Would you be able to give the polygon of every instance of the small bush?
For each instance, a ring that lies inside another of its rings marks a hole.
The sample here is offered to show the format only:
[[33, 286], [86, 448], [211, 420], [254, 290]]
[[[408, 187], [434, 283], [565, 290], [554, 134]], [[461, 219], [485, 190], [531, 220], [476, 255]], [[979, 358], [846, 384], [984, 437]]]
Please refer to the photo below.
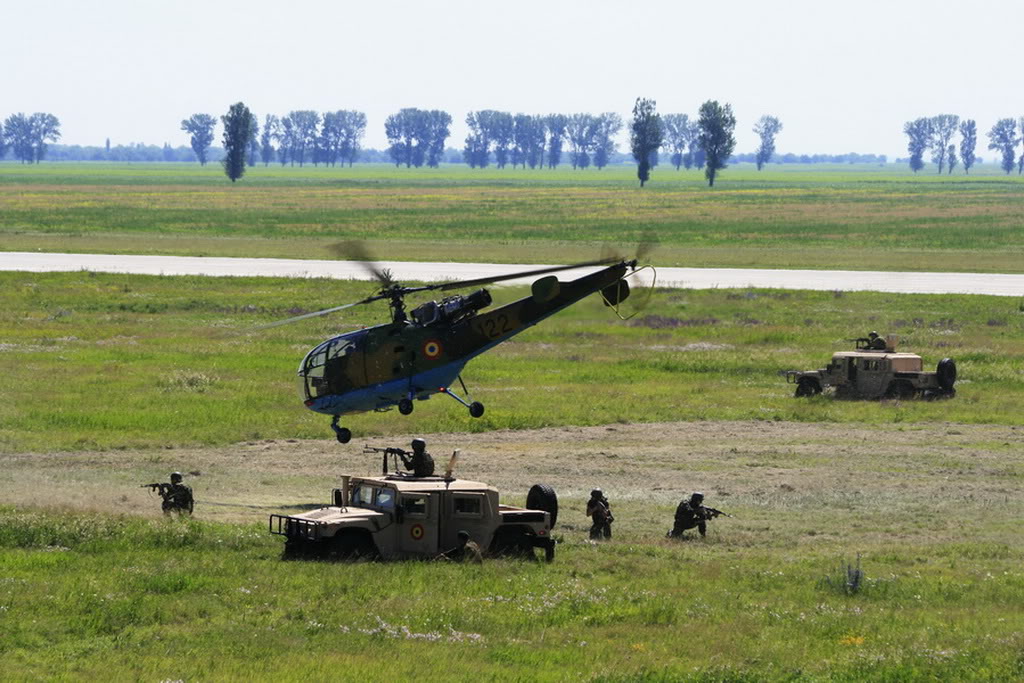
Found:
[[861, 567], [860, 555], [858, 554], [855, 565], [842, 559], [834, 571], [824, 576], [821, 582], [823, 587], [845, 595], [854, 595], [860, 593], [865, 585], [864, 573]]

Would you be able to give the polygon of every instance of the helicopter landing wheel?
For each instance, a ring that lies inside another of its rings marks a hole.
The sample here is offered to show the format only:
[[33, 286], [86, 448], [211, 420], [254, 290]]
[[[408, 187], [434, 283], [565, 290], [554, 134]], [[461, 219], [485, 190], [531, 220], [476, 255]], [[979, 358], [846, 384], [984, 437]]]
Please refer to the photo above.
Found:
[[336, 433], [336, 437], [339, 442], [343, 444], [347, 443], [351, 440], [352, 434], [350, 429], [341, 427], [337, 429]]
[[474, 418], [478, 418], [483, 415], [485, 410], [484, 406], [481, 402], [475, 401], [470, 404], [469, 409], [470, 415]]
[[399, 412], [403, 415], [408, 415], [412, 413], [414, 408], [413, 402], [407, 398], [403, 398], [398, 403], [398, 408]]

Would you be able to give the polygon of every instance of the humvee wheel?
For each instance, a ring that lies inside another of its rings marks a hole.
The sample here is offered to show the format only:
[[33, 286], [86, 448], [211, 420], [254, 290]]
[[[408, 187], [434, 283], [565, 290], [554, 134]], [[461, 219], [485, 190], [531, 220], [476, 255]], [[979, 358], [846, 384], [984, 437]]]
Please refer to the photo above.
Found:
[[331, 540], [327, 549], [328, 557], [346, 560], [378, 560], [379, 554], [372, 540], [367, 534], [351, 531], [344, 531]]
[[409, 398], [405, 398], [400, 400], [398, 404], [398, 408], [399, 412], [403, 415], [408, 415], [412, 413], [414, 409], [413, 403]]
[[477, 401], [475, 401], [470, 404], [469, 408], [469, 412], [472, 418], [477, 418], [481, 417], [484, 413], [484, 405]]
[[886, 398], [903, 400], [913, 398], [916, 391], [911, 383], [905, 380], [897, 380], [890, 383], [885, 394]]
[[798, 383], [794, 395], [796, 397], [808, 397], [820, 394], [822, 390], [819, 382], [812, 378], [801, 378]]
[[553, 529], [557, 520], [558, 508], [557, 496], [554, 490], [551, 486], [544, 484], [535, 484], [529, 491], [526, 500], [526, 506], [528, 509], [541, 510], [548, 512], [551, 518], [551, 528]]
[[954, 360], [950, 358], [944, 358], [938, 363], [936, 372], [939, 385], [944, 391], [948, 392], [952, 390], [957, 377], [957, 368]]
[[307, 541], [295, 540], [288, 539], [285, 543], [282, 553], [282, 558], [287, 560], [296, 559], [303, 559], [310, 555], [311, 548]]

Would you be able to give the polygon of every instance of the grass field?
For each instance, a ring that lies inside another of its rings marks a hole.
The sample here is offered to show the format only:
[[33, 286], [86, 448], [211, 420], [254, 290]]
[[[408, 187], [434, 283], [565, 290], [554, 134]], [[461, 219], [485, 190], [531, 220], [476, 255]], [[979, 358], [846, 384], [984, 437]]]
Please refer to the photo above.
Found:
[[[473, 396], [487, 405], [485, 417], [474, 421], [455, 402], [441, 395], [420, 403], [412, 416], [368, 414], [345, 418], [357, 441], [361, 435], [416, 431], [451, 431], [660, 421], [744, 419], [879, 423], [912, 422], [1017, 423], [1024, 408], [1024, 351], [1019, 342], [1024, 321], [1020, 302], [1002, 297], [722, 290], [657, 292], [650, 307], [628, 322], [620, 322], [593, 296], [473, 361], [464, 374]], [[320, 319], [255, 333], [257, 324], [366, 297], [373, 285], [337, 281], [137, 276], [84, 273], [44, 274], [0, 273], [0, 353], [6, 369], [0, 378], [0, 451], [36, 451], [221, 444], [261, 438], [329, 437], [328, 418], [304, 409], [295, 388], [295, 369], [307, 350], [337, 331], [381, 322], [387, 314], [383, 304], [357, 309], [341, 317]], [[828, 399], [795, 400], [779, 370], [823, 368], [833, 351], [852, 347], [844, 338], [864, 335], [871, 328], [902, 335], [904, 348], [920, 352], [930, 368], [947, 355], [957, 360], [961, 378], [955, 400], [934, 402], [847, 402]], [[499, 302], [524, 294], [524, 290], [497, 289]]]
[[[815, 681], [1019, 680], [1024, 674], [1024, 576], [1019, 531], [1024, 485], [1024, 430], [1014, 427], [955, 425], [822, 425], [764, 422], [706, 422], [427, 436], [435, 453], [462, 446], [461, 475], [494, 483], [513, 504], [538, 480], [553, 483], [562, 501], [555, 563], [488, 561], [481, 567], [433, 563], [343, 564], [280, 561], [281, 541], [264, 530], [266, 513], [325, 499], [339, 472], [370, 472], [377, 460], [329, 442], [260, 442], [221, 448], [127, 451], [28, 457], [0, 456], [0, 669], [4, 680], [112, 678], [154, 680], [378, 680], [385, 678], [530, 680]], [[187, 470], [200, 503], [193, 522], [156, 519], [157, 503], [136, 485], [175, 467]], [[695, 488], [706, 491], [709, 503], [736, 516], [712, 522], [707, 540], [669, 541], [663, 537], [679, 498]], [[600, 485], [610, 498], [617, 519], [610, 544], [589, 545], [583, 508], [590, 487]], [[863, 580], [850, 589], [841, 565], [859, 560]]]
[[1024, 211], [1024, 179], [983, 171], [970, 176], [913, 175], [902, 169], [869, 167], [778, 167], [759, 173], [747, 165], [725, 171], [717, 187], [708, 189], [698, 172], [657, 168], [650, 186], [638, 189], [632, 167], [598, 170], [397, 169], [383, 165], [347, 169], [256, 167], [236, 186], [227, 182], [218, 166], [170, 165], [51, 164], [32, 167], [0, 163], [0, 250], [25, 250], [328, 258], [325, 246], [340, 239], [365, 239], [374, 251], [389, 259], [524, 262], [555, 259], [564, 262], [593, 257], [603, 243], [621, 247], [655, 235], [661, 244], [654, 261], [662, 265], [1005, 272], [1024, 271], [1024, 237], [1019, 228]]

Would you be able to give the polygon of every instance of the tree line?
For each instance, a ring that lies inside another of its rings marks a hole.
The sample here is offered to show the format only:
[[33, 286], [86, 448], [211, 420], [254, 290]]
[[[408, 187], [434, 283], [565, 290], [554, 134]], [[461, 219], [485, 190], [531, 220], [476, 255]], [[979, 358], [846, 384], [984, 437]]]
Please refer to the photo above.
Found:
[[9, 147], [15, 158], [23, 163], [38, 163], [44, 159], [47, 153], [48, 143], [53, 143], [60, 139], [60, 123], [57, 117], [52, 114], [38, 112], [27, 116], [23, 113], [11, 114], [0, 126], [0, 160], [6, 155]]
[[[951, 174], [958, 164], [962, 164], [965, 175], [978, 160], [975, 154], [977, 143], [977, 125], [973, 119], [961, 120], [958, 115], [942, 114], [937, 116], [920, 118], [904, 123], [904, 132], [908, 138], [909, 166], [916, 173], [924, 167], [924, 157], [930, 150], [932, 162], [937, 165], [937, 172]], [[1024, 148], [1018, 158], [1016, 154], [1017, 144], [1024, 144], [1024, 117], [999, 119], [986, 134], [989, 140], [988, 149], [999, 152], [1001, 157], [1001, 167], [1007, 175], [1016, 167], [1018, 174], [1024, 173]], [[959, 146], [952, 141], [957, 132], [960, 136]]]

